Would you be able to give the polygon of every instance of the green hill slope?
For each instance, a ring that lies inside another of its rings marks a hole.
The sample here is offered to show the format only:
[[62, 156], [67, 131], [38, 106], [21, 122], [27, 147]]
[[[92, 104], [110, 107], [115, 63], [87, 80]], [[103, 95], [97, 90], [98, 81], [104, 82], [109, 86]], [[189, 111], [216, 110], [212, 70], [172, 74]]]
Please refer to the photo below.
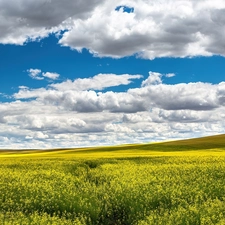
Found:
[[225, 134], [221, 134], [223, 135], [217, 135], [198, 138], [187, 139], [183, 140], [172, 141], [146, 144], [142, 144], [124, 145], [120, 146], [104, 147], [92, 149], [95, 151], [99, 151], [101, 148], [101, 151], [110, 151], [131, 150], [139, 150], [160, 151], [182, 151], [197, 150], [218, 149], [225, 149]]
[[83, 155], [101, 156], [118, 155], [116, 156], [130, 154], [136, 155], [145, 154], [149, 155], [154, 152], [158, 152], [163, 154], [163, 152], [174, 152], [191, 151], [206, 150], [215, 149], [220, 151], [225, 150], [225, 134], [222, 135], [218, 135], [199, 138], [190, 139], [174, 141], [144, 144], [132, 144], [116, 146], [111, 146], [82, 148], [60, 149], [33, 150], [0, 150], [0, 156], [6, 156], [10, 157], [17, 156], [37, 156], [39, 155], [48, 157], [53, 155], [58, 156], [63, 155], [67, 156], [72, 155]]
[[102, 152], [124, 151], [129, 150], [134, 150], [155, 151], [165, 152], [170, 151], [184, 151], [197, 150], [218, 149], [224, 149], [225, 151], [225, 134], [221, 134], [223, 135], [217, 135], [190, 139], [173, 141], [154, 143], [153, 145], [152, 143], [146, 144], [134, 144], [117, 146], [101, 147], [89, 148], [81, 150], [83, 152], [87, 152], [91, 151], [92, 153], [101, 151]]
[[221, 134], [223, 135], [217, 135], [204, 137], [191, 139], [175, 141], [173, 141], [161, 143], [156, 144], [154, 147], [152, 146], [154, 149], [162, 148], [164, 150], [182, 150], [204, 150], [209, 149], [224, 148], [225, 150], [225, 134]]

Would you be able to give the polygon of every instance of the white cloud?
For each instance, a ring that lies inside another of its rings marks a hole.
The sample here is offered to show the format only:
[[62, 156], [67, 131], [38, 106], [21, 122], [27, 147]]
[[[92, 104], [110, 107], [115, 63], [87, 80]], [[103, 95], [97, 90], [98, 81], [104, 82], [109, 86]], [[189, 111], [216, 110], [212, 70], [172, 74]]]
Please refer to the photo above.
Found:
[[164, 76], [168, 78], [174, 77], [176, 75], [173, 73], [163, 74], [155, 72], [150, 71], [149, 73], [149, 77], [145, 80], [142, 83], [142, 87], [151, 85], [155, 85], [162, 84], [162, 77]]
[[[57, 0], [51, 1], [41, 0], [37, 1], [31, 0], [17, 0], [16, 2], [12, 0], [0, 0], [0, 43], [7, 44], [24, 44], [26, 41], [44, 38], [50, 34], [62, 31], [66, 31], [60, 39], [59, 43], [64, 46], [68, 46], [79, 51], [85, 48], [96, 56], [103, 57], [107, 56], [117, 58], [133, 55], [148, 59], [153, 59], [157, 57], [186, 57], [203, 56], [220, 55], [224, 56], [225, 48], [224, 40], [225, 36], [225, 25], [224, 21], [225, 9], [225, 0], [216, 0], [212, 2], [211, 0], [163, 0], [159, 1], [139, 0], [135, 1], [127, 0], [103, 1], [98, 0], [68, 1], [70, 0], [63, 1]], [[131, 13], [124, 12], [122, 8], [116, 12], [115, 8], [118, 6], [128, 6], [135, 10]]]
[[151, 72], [150, 70], [149, 75], [149, 77], [145, 80], [142, 82], [142, 86], [146, 86], [151, 85], [161, 84], [162, 82], [161, 77], [162, 79], [162, 74], [155, 72]]
[[28, 87], [26, 86], [21, 85], [23, 86], [19, 86], [19, 89], [28, 89]]
[[149, 102], [149, 106], [156, 107], [168, 110], [179, 110], [186, 109], [199, 111], [200, 110], [212, 110], [222, 105], [218, 102], [219, 98], [217, 93], [219, 88], [223, 85], [222, 84], [214, 85], [206, 83], [196, 82], [198, 83], [183, 83], [172, 85], [161, 84], [155, 85], [149, 85], [140, 89], [129, 90], [129, 94], [136, 95], [143, 99], [144, 101]]
[[42, 38], [47, 36], [53, 32], [57, 32], [61, 30], [67, 29], [73, 24], [73, 20], [86, 18], [92, 12], [94, 8], [103, 1], [98, 0], [78, 1], [63, 0], [65, 1], [56, 0], [52, 1], [46, 0], [40, 0], [36, 1], [32, 0], [16, 0], [18, 1], [10, 0], [0, 0], [0, 42], [4, 44], [24, 44], [27, 40], [31, 39]]
[[[27, 70], [27, 71], [29, 75], [32, 79], [40, 80], [44, 80], [42, 79], [46, 78], [53, 80], [57, 80], [58, 79], [60, 75], [58, 73], [48, 72], [43, 72], [39, 69], [31, 69], [33, 68]], [[25, 86], [20, 86], [21, 89], [27, 89], [23, 87]]]
[[47, 73], [42, 73], [42, 76], [45, 77], [49, 78], [50, 79], [54, 80], [58, 79], [60, 75], [57, 73], [45, 72]]
[[[165, 75], [155, 72], [149, 72], [149, 77], [142, 82], [142, 88], [129, 89], [127, 92], [114, 92], [110, 91], [106, 92], [97, 92], [94, 90], [100, 90], [104, 88], [124, 84], [129, 84], [131, 78], [140, 78], [140, 75], [122, 75], [120, 76], [109, 74], [109, 78], [115, 78], [113, 82], [107, 84], [107, 75], [97, 75], [93, 78], [78, 79], [73, 82], [69, 81], [50, 85], [48, 89], [43, 88], [35, 89], [20, 89], [19, 92], [14, 94], [15, 99], [26, 99], [35, 98], [44, 104], [50, 104], [62, 107], [67, 110], [79, 112], [101, 112], [105, 111], [114, 112], [124, 112], [128, 113], [146, 111], [154, 107], [169, 110], [191, 110], [200, 111], [211, 110], [223, 106], [225, 97], [224, 82], [217, 85], [199, 82], [187, 84], [183, 83], [172, 85], [163, 84], [161, 78]], [[104, 82], [100, 82], [101, 78]]]
[[[0, 136], [1, 138], [0, 147], [23, 148], [39, 148], [62, 147], [85, 146], [128, 143], [149, 142], [159, 140], [208, 135], [225, 132], [225, 83], [214, 84], [204, 83], [181, 83], [170, 85], [164, 84], [162, 80], [163, 76], [168, 76], [155, 72], [150, 72], [149, 77], [159, 77], [158, 83], [150, 82], [146, 85], [123, 92], [104, 91], [98, 92], [93, 89], [107, 88], [103, 84], [97, 85], [98, 76], [79, 80], [80, 90], [76, 90], [78, 84], [75, 79], [71, 84], [66, 91], [64, 87], [65, 82], [59, 83], [57, 87], [48, 86], [48, 88], [32, 89], [21, 86], [19, 92], [13, 95], [17, 100], [7, 103], [0, 103]], [[129, 75], [123, 76], [115, 77], [115, 82], [107, 86], [122, 85], [129, 82], [133, 75]], [[93, 90], [83, 90], [86, 84], [87, 88]], [[117, 75], [109, 74], [109, 78]], [[107, 80], [105, 76], [99, 78]], [[23, 102], [17, 99], [23, 99]], [[93, 86], [89, 85], [93, 82]], [[148, 78], [145, 80], [152, 80]]]
[[169, 78], [171, 77], [174, 77], [176, 75], [173, 73], [169, 73], [164, 75]]
[[30, 69], [26, 71], [28, 72], [30, 77], [33, 79], [39, 80], [43, 80], [44, 78], [40, 76], [41, 72], [41, 70], [37, 69]]
[[123, 74], [119, 75], [113, 74], [98, 74], [91, 78], [87, 78], [81, 79], [80, 78], [73, 80], [75, 81], [68, 80], [64, 82], [50, 85], [50, 87], [52, 87], [57, 90], [63, 91], [68, 90], [82, 91], [83, 90], [102, 90], [108, 87], [110, 87], [122, 85], [126, 85], [130, 84], [132, 79], [139, 79], [143, 76], [139, 75], [135, 75]]
[[[140, 57], [150, 59], [157, 57], [184, 57], [220, 55], [224, 55], [225, 46], [223, 40], [225, 36], [224, 29], [225, 27], [224, 22], [225, 0], [217, 0], [213, 5], [210, 0], [203, 1], [185, 0], [176, 0], [148, 1], [144, 0], [132, 1], [115, 1], [114, 6], [111, 4], [103, 4], [96, 9], [89, 18], [75, 22], [73, 27], [63, 35], [62, 39], [59, 41], [62, 45], [71, 47], [79, 51], [84, 48], [88, 49], [94, 54], [101, 57], [108, 56], [118, 58], [135, 54]], [[124, 13], [123, 10], [115, 11], [113, 9], [116, 4], [123, 5], [127, 5], [134, 8], [134, 13]]]

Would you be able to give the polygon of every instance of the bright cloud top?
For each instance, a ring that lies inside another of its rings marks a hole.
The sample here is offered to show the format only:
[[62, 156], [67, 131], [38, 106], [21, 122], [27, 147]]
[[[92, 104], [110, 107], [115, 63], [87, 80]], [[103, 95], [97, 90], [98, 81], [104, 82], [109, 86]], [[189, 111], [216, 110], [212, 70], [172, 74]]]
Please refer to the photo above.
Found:
[[159, 1], [141, 0], [133, 1], [127, 0], [105, 1], [94, 0], [84, 1], [63, 1], [56, 0], [52, 1], [42, 0], [37, 1], [31, 0], [6, 1], [0, 0], [0, 43], [23, 44], [27, 41], [31, 40], [40, 39], [47, 36], [52, 33], [58, 34], [60, 44], [80, 51], [85, 48], [97, 57], [108, 57], [119, 58], [127, 56], [135, 55], [142, 58], [151, 59], [158, 57], [182, 57], [205, 56], [220, 55], [224, 56], [225, 48], [224, 40], [225, 38], [225, 0], [216, 0], [212, 2], [211, 0], [165, 0]]
[[[195, 133], [207, 134], [224, 132], [225, 106], [225, 83], [214, 84], [206, 83], [180, 83], [172, 85], [163, 84], [163, 77], [169, 77], [173, 75], [162, 74], [155, 72], [149, 72], [149, 77], [142, 81], [142, 86], [138, 88], [131, 88], [123, 92], [104, 91], [104, 89], [119, 85], [126, 85], [133, 79], [141, 79], [141, 75], [131, 75], [101, 74], [97, 75], [92, 78], [78, 79], [50, 85], [46, 88], [32, 89], [22, 86], [18, 92], [14, 94], [14, 101], [0, 104], [1, 142], [1, 147], [9, 146], [16, 148], [37, 148], [63, 147], [125, 143], [144, 142], [174, 138], [179, 138], [190, 137]], [[107, 84], [103, 81], [108, 81], [109, 77], [113, 77], [114, 82]]]

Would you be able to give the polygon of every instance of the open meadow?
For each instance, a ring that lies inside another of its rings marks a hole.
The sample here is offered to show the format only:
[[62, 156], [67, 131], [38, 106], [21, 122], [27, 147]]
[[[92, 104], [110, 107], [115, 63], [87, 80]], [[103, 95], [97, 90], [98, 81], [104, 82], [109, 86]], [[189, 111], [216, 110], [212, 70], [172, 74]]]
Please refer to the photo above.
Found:
[[0, 224], [9, 225], [23, 224], [42, 225], [49, 224], [110, 225], [196, 225], [225, 224], [225, 134], [211, 137], [179, 141], [140, 145], [126, 145], [120, 146], [76, 149], [38, 150], [26, 150], [22, 151], [4, 150], [0, 151]]

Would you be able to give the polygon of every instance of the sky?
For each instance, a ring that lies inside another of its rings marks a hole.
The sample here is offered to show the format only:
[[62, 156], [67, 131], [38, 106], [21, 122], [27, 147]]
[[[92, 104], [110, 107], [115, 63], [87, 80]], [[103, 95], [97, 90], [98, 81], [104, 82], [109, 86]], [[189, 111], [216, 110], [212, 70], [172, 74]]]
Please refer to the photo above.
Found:
[[79, 1], [63, 0], [0, 0], [0, 149], [32, 149], [65, 148], [92, 146], [117, 145], [128, 143], [142, 143], [198, 137], [225, 133], [225, 0], [134, 0], [117, 0], [111, 1], [101, 0], [85, 0]]

